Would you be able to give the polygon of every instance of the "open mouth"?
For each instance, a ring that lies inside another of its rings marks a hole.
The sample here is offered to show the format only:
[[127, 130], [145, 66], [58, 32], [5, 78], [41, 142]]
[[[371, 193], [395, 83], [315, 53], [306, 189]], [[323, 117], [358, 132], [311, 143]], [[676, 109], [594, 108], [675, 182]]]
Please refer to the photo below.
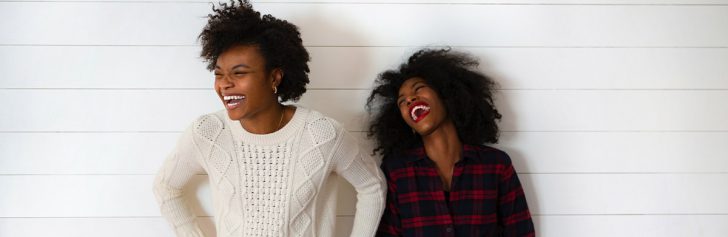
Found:
[[410, 105], [409, 109], [409, 113], [411, 117], [412, 120], [416, 123], [420, 121], [426, 117], [429, 113], [430, 112], [430, 108], [428, 104], [424, 102], [417, 102]]
[[227, 95], [222, 97], [225, 103], [227, 109], [233, 109], [237, 107], [245, 98], [245, 96], [241, 95]]

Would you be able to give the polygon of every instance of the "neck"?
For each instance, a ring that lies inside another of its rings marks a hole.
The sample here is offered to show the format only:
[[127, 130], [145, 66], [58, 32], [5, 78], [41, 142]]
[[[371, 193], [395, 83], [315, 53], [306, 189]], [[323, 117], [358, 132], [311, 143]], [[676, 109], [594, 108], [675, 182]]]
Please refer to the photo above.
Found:
[[444, 123], [436, 130], [426, 136], [421, 137], [423, 142], [427, 156], [432, 160], [438, 163], [443, 162], [446, 164], [455, 164], [460, 159], [462, 152], [462, 144], [457, 134], [457, 130], [451, 120], [449, 120]]
[[285, 124], [286, 117], [286, 108], [282, 105], [278, 103], [264, 110], [258, 112], [254, 117], [242, 119], [240, 121], [241, 125], [247, 132], [255, 134], [266, 134], [275, 132], [282, 128]]

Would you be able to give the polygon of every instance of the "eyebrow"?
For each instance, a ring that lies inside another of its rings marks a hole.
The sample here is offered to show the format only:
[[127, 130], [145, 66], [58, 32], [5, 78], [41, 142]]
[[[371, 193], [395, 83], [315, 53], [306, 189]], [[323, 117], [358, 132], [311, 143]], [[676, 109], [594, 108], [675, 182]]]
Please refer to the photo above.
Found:
[[[231, 70], [233, 70], [240, 67], [249, 68], [251, 67], [245, 64], [239, 64], [234, 66], [233, 66]], [[216, 64], [215, 69], [221, 69], [221, 68], [218, 64], [217, 66]]]
[[416, 87], [419, 83], [420, 84], [424, 83], [424, 81], [418, 81], [414, 83], [413, 84], [411, 87], [412, 88]]
[[251, 67], [245, 64], [239, 64], [231, 68], [233, 69], [233, 70], [240, 67], [249, 68]]

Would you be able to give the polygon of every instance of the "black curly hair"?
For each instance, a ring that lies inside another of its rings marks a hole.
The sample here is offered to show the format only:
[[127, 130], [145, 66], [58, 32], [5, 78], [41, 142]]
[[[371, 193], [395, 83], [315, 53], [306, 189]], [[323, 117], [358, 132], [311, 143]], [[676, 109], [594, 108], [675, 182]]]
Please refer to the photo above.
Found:
[[397, 100], [400, 87], [407, 80], [414, 77], [420, 77], [437, 92], [446, 108], [448, 118], [452, 120], [456, 128], [460, 140], [465, 144], [497, 143], [499, 132], [497, 122], [501, 117], [494, 104], [494, 91], [496, 87], [495, 81], [474, 69], [478, 66], [478, 60], [465, 53], [451, 51], [449, 47], [445, 49], [422, 49], [412, 55], [407, 62], [402, 64], [395, 70], [388, 70], [380, 74], [375, 82], [375, 87], [368, 98], [366, 107], [368, 112], [373, 116], [369, 125], [368, 138], [375, 138], [374, 156], [378, 153], [386, 157], [422, 143], [419, 135], [413, 133], [402, 117], [397, 105]]
[[287, 21], [278, 19], [268, 14], [261, 16], [260, 12], [254, 10], [248, 0], [238, 0], [236, 4], [235, 0], [228, 4], [219, 2], [219, 7], [212, 6], [213, 14], [208, 14], [208, 22], [199, 36], [202, 46], [201, 56], [208, 64], [207, 69], [213, 71], [219, 55], [231, 47], [241, 45], [256, 45], [266, 62], [266, 70], [270, 71], [279, 67], [283, 72], [283, 77], [277, 91], [281, 101], [297, 101], [306, 90], [306, 86], [309, 82], [308, 74], [309, 70], [308, 63], [310, 57], [302, 42], [298, 28]]

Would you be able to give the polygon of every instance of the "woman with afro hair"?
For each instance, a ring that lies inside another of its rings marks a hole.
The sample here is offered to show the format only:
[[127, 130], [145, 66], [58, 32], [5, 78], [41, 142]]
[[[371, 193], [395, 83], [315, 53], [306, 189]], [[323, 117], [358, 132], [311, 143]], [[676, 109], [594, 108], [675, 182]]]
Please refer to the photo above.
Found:
[[502, 151], [482, 144], [498, 142], [498, 121], [501, 117], [494, 104], [493, 96], [495, 84], [492, 80], [475, 70], [479, 62], [466, 54], [453, 52], [448, 49], [436, 50], [424, 49], [417, 52], [396, 70], [390, 70], [380, 74], [375, 83], [375, 87], [367, 101], [367, 108], [373, 115], [368, 134], [374, 138], [376, 146], [373, 152], [383, 155], [381, 167], [387, 180], [388, 188], [385, 212], [379, 226], [377, 236], [535, 236], [533, 225], [521, 185], [508, 155]]
[[386, 187], [383, 176], [375, 161], [368, 153], [358, 148], [358, 143], [339, 123], [315, 111], [298, 106], [281, 104], [286, 101], [297, 101], [306, 90], [309, 55], [303, 45], [297, 27], [289, 22], [253, 10], [251, 5], [246, 1], [218, 5], [208, 17], [208, 21], [199, 37], [202, 44], [202, 57], [209, 63], [207, 68], [214, 72], [214, 89], [225, 110], [199, 117], [184, 131], [156, 177], [154, 189], [162, 214], [172, 225], [177, 236], [194, 237], [205, 236], [198, 225], [195, 212], [188, 205], [182, 190], [196, 174], [207, 174], [211, 189], [216, 235], [226, 237], [259, 236], [333, 236], [336, 218], [337, 177], [342, 177], [354, 187], [358, 194], [352, 236], [374, 236], [384, 208]]

